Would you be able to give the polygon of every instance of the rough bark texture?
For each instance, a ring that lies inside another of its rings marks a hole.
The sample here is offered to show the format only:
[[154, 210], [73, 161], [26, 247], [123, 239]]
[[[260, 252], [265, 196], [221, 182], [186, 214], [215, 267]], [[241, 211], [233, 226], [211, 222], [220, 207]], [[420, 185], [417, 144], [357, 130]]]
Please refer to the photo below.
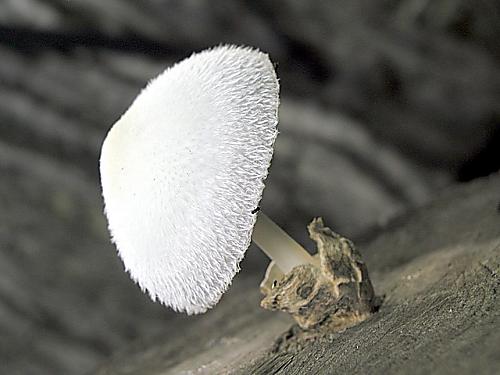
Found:
[[308, 226], [309, 235], [316, 245], [317, 252], [314, 258], [318, 264], [300, 264], [284, 275], [273, 261], [269, 264], [264, 281], [260, 284], [260, 289], [265, 296], [261, 302], [263, 308], [276, 311], [283, 311], [291, 315], [302, 329], [311, 331], [318, 330], [340, 331], [355, 325], [369, 317], [377, 308], [373, 287], [366, 267], [361, 256], [351, 241], [334, 232], [329, 228], [325, 226], [321, 218], [316, 218]]
[[[175, 374], [180, 373], [283, 374], [408, 373], [428, 373], [493, 374], [500, 368], [500, 300], [498, 296], [500, 285], [500, 215], [498, 208], [500, 197], [500, 176], [495, 176], [447, 192], [429, 206], [394, 224], [361, 248], [373, 277], [375, 288], [385, 299], [380, 311], [361, 324], [340, 333], [325, 332], [321, 335], [307, 336], [296, 327], [280, 336], [286, 324], [282, 317], [266, 314], [260, 310], [249, 279], [245, 291], [235, 288], [210, 315], [172, 328], [171, 333], [151, 346], [139, 345], [102, 367], [97, 374]], [[257, 289], [257, 278], [253, 289]]]

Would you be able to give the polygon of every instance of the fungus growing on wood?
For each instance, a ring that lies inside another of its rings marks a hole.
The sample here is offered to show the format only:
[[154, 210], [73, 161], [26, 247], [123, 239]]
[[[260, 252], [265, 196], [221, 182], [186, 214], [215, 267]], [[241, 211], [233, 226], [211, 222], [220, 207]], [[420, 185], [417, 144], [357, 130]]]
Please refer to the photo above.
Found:
[[[267, 295], [262, 304], [263, 308], [288, 310], [305, 330], [314, 327], [331, 314], [335, 321], [329, 326], [336, 327], [364, 319], [371, 310], [364, 305], [371, 300], [371, 284], [365, 277], [355, 252], [342, 253], [344, 246], [320, 247], [320, 256], [313, 257], [259, 210], [259, 206], [277, 134], [279, 95], [279, 84], [272, 64], [267, 55], [254, 49], [231, 46], [223, 46], [197, 53], [168, 69], [152, 80], [110, 130], [103, 144], [100, 162], [102, 188], [109, 229], [126, 269], [143, 290], [148, 292], [152, 299], [189, 314], [202, 313], [217, 303], [239, 269], [239, 265], [252, 239], [272, 260], [261, 289]], [[339, 309], [333, 303], [345, 304], [347, 300], [352, 306]], [[326, 263], [338, 259], [340, 268]], [[317, 294], [319, 289], [330, 288], [328, 293]], [[318, 282], [313, 282], [311, 275], [316, 277]], [[331, 296], [328, 301], [320, 296]], [[313, 293], [303, 294], [309, 288]], [[352, 313], [354, 318], [345, 317]]]

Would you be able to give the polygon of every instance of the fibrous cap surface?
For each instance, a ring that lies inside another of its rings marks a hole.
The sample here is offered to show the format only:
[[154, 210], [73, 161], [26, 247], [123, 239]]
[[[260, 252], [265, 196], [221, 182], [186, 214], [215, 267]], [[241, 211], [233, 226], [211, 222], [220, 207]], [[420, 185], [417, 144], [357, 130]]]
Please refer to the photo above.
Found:
[[222, 46], [195, 54], [163, 72], [149, 83], [119, 120], [113, 125], [103, 144], [100, 163], [102, 189], [110, 231], [126, 269], [134, 280], [153, 298], [178, 311], [201, 313], [216, 304], [239, 269], [239, 264], [250, 243], [256, 216], [253, 212], [260, 201], [277, 133], [279, 86], [274, 69], [267, 55], [254, 49], [231, 46]]

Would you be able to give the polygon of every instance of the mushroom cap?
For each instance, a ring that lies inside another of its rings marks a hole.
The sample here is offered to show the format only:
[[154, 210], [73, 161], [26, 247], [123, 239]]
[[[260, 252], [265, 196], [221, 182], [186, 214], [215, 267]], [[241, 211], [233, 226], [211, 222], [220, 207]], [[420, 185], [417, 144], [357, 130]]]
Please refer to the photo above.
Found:
[[217, 303], [230, 284], [249, 245], [256, 216], [253, 212], [260, 202], [277, 134], [279, 86], [273, 66], [267, 54], [247, 47], [221, 46], [197, 53], [167, 69], [147, 85], [120, 119], [112, 126], [103, 144], [100, 161], [101, 184], [110, 233], [126, 268], [135, 282], [155, 300], [187, 314], [202, 313]]

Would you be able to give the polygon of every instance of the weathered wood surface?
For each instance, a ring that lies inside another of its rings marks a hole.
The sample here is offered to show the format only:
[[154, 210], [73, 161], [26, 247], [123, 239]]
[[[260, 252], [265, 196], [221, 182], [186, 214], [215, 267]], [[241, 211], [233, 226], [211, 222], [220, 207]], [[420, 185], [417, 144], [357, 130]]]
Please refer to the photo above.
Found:
[[[0, 374], [82, 374], [132, 341], [168, 333], [177, 320], [188, 320], [151, 303], [128, 279], [107, 237], [96, 171], [100, 145], [110, 124], [114, 122], [149, 78], [191, 51], [224, 42], [251, 44], [269, 52], [276, 63], [282, 86], [280, 135], [262, 206], [275, 220], [308, 246], [305, 224], [314, 216], [323, 216], [334, 229], [356, 240], [396, 216], [429, 200], [436, 192], [464, 173], [464, 159], [479, 155], [498, 129], [500, 90], [497, 1], [484, 1], [473, 6], [462, 0], [372, 2], [336, 1], [217, 2], [205, 0], [192, 2], [116, 0], [9, 0], [0, 2]], [[262, 275], [266, 260], [250, 249], [234, 289], [249, 295], [254, 292], [254, 277]]]
[[280, 341], [275, 341], [284, 330], [286, 317], [267, 315], [260, 311], [256, 292], [259, 279], [249, 280], [245, 289], [233, 289], [223, 302], [205, 317], [173, 326], [165, 336], [154, 344], [138, 344], [99, 369], [98, 374], [298, 374], [450, 374], [494, 374], [500, 367], [500, 237], [500, 175], [446, 192], [429, 206], [414, 213], [390, 227], [370, 242], [361, 246], [377, 292], [385, 298], [379, 312], [363, 323], [344, 332], [313, 337], [302, 336], [298, 338], [282, 336]]

